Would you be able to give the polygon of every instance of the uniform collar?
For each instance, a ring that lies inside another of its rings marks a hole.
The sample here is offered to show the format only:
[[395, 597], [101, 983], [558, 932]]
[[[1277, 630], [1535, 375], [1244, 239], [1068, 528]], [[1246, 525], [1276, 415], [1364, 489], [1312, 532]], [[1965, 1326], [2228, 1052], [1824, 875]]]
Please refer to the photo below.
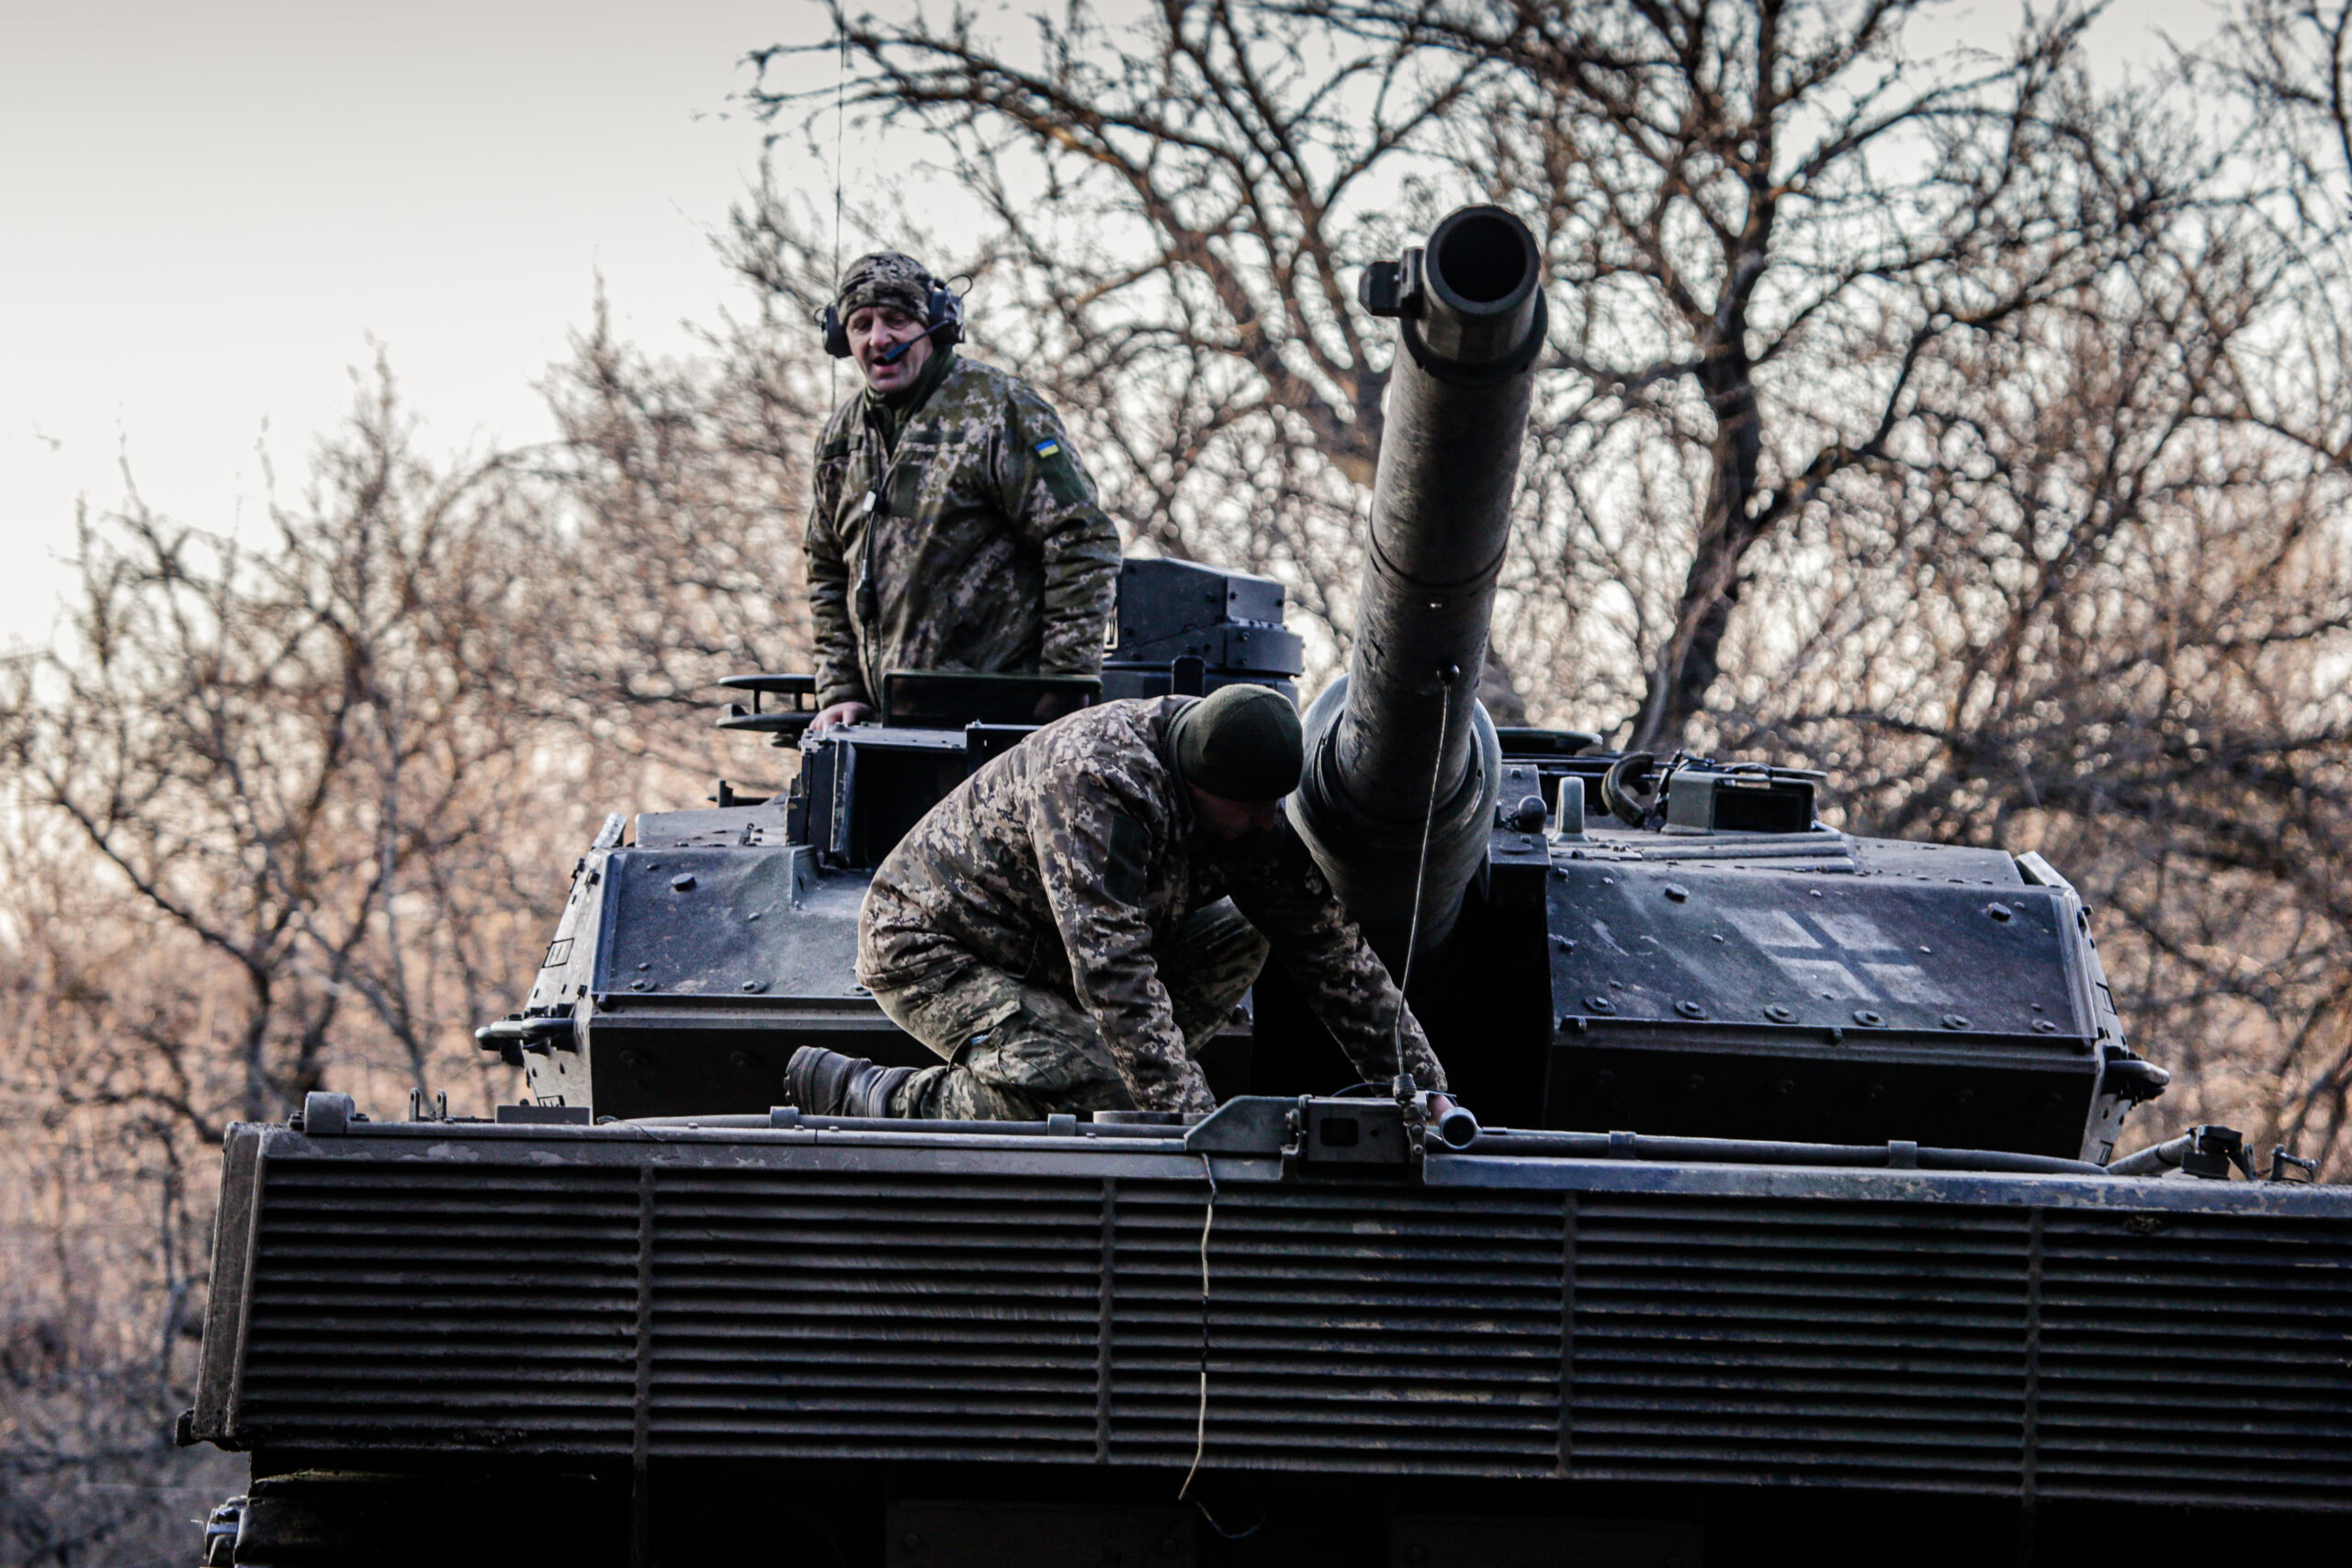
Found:
[[1161, 698], [1157, 717], [1157, 750], [1172, 781], [1171, 794], [1180, 829], [1189, 838], [1194, 824], [1194, 811], [1190, 793], [1177, 760], [1174, 731], [1176, 717], [1200, 698], [1185, 695], [1170, 695]]
[[898, 392], [886, 395], [868, 388], [865, 393], [865, 416], [879, 425], [887, 440], [892, 443], [945, 378], [956, 359], [953, 347], [935, 347], [914, 383]]

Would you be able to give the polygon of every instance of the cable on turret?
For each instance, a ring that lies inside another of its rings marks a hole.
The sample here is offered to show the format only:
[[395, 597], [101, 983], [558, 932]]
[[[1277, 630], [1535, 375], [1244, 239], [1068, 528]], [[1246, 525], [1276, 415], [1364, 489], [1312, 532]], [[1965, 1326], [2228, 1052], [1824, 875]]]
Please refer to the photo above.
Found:
[[1402, 1056], [1402, 1026], [1407, 1009], [1405, 998], [1412, 975], [1418, 945], [1431, 838], [1442, 781], [1449, 716], [1447, 698], [1461, 672], [1459, 666], [1449, 664], [1437, 671], [1439, 684], [1439, 725], [1420, 840], [1404, 962], [1398, 981], [1399, 1002], [1392, 1034], [1392, 1053], [1399, 1075], [1405, 1071]]
[[1204, 1152], [1201, 1156], [1209, 1190], [1200, 1243], [1201, 1287], [1201, 1342], [1195, 1452], [1179, 1494], [1179, 1502], [1187, 1500], [1204, 1451], [1210, 1342], [1210, 1304], [1211, 1292], [1209, 1244], [1213, 1227], [1217, 1189], [1210, 1156]]

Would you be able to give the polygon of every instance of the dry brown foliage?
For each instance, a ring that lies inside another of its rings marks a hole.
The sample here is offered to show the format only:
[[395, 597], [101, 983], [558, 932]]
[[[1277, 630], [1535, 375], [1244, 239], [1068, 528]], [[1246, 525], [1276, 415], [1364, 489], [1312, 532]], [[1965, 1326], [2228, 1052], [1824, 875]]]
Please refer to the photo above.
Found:
[[566, 872], [607, 810], [699, 804], [715, 760], [774, 768], [716, 745], [703, 695], [717, 675], [795, 656], [790, 499], [798, 411], [727, 361], [699, 368], [649, 365], [611, 343], [598, 323], [552, 392], [567, 439], [559, 449], [434, 465], [423, 458], [380, 367], [341, 436], [318, 452], [302, 498], [273, 509], [267, 536], [250, 543], [172, 522], [137, 499], [82, 529], [83, 601], [60, 648], [5, 671], [10, 793], [0, 806], [0, 976], [9, 993], [0, 1095], [9, 1134], [0, 1199], [12, 1266], [0, 1309], [0, 1535], [25, 1562], [184, 1559], [193, 1537], [185, 1521], [224, 1467], [167, 1447], [169, 1418], [187, 1404], [203, 1294], [216, 1142], [232, 1121], [282, 1119], [310, 1089], [333, 1087], [392, 1113], [414, 1092], [476, 1114], [514, 1093], [508, 1071], [473, 1047], [472, 1027], [508, 1010], [567, 886]]

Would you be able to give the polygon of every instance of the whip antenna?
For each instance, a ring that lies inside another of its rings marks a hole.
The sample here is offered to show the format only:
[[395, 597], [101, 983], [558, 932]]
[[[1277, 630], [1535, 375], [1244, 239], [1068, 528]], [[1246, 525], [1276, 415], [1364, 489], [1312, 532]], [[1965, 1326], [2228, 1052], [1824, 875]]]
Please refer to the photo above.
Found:
[[[836, 87], [836, 142], [833, 161], [834, 197], [831, 273], [831, 286], [835, 299], [839, 296], [841, 281], [842, 223], [843, 198], [843, 155], [845, 116], [845, 86], [850, 57], [850, 41], [844, 26], [839, 28]], [[828, 401], [838, 401], [839, 360], [829, 360]]]

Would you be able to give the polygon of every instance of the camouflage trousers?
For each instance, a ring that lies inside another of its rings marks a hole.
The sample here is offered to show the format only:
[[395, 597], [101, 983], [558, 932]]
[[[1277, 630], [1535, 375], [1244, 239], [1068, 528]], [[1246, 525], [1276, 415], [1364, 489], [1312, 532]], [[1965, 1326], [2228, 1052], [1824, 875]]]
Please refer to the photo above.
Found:
[[[1136, 1109], [1111, 1049], [1094, 1021], [1066, 991], [1036, 985], [978, 962], [905, 987], [874, 993], [887, 1016], [946, 1060], [944, 1066], [921, 1069], [898, 1088], [890, 1101], [891, 1115], [947, 1120], [1040, 1120], [1051, 1112]], [[1271, 951], [1265, 938], [1225, 898], [1197, 912], [1159, 960], [1159, 979], [1169, 992], [1177, 1025], [1193, 1054], [1223, 1026], [1261, 970]]]

